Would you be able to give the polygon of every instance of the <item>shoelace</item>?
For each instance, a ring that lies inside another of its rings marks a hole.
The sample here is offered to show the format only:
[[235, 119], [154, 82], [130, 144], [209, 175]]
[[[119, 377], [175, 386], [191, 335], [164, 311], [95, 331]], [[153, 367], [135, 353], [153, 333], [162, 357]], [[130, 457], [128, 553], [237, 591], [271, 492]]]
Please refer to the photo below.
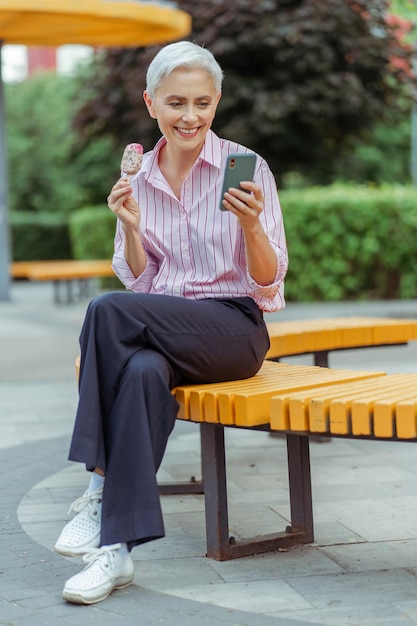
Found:
[[68, 511], [68, 514], [73, 511], [77, 513], [81, 511], [87, 506], [93, 504], [94, 500], [95, 502], [100, 503], [102, 499], [102, 487], [90, 494], [85, 494], [74, 501], [71, 505]]
[[99, 548], [94, 548], [87, 551], [83, 556], [83, 560], [89, 567], [96, 561], [103, 558], [105, 568], [106, 567], [110, 566], [112, 554], [121, 548], [121, 543], [117, 543], [110, 546]]

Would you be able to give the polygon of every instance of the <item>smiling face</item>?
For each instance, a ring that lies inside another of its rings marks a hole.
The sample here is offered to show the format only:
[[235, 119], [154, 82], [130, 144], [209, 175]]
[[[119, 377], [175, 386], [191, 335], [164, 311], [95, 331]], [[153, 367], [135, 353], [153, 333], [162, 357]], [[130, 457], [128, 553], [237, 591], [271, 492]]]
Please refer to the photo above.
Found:
[[220, 97], [215, 88], [210, 74], [205, 70], [200, 68], [186, 69], [177, 68], [162, 79], [155, 91], [153, 99], [146, 91], [143, 96], [150, 116], [157, 120], [160, 130], [165, 137], [170, 150], [191, 152], [197, 157], [203, 145], [206, 135], [212, 124]]

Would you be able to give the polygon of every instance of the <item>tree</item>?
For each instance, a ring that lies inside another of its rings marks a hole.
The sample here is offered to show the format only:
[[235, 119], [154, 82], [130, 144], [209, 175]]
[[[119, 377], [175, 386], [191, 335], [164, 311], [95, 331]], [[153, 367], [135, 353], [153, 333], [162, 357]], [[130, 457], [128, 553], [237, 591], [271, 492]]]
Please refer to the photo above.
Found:
[[[266, 157], [278, 178], [286, 172], [297, 170], [323, 183], [332, 175], [332, 164], [354, 137], [359, 137], [398, 106], [399, 94], [410, 93], [417, 81], [410, 71], [413, 50], [399, 41], [395, 28], [386, 19], [388, 2], [381, 0], [259, 0], [207, 0], [197, 3], [192, 0], [178, 0], [178, 6], [193, 15], [193, 31], [188, 38], [211, 49], [225, 71], [225, 86], [213, 129], [221, 135], [241, 142]], [[91, 73], [81, 84], [88, 88], [87, 96], [73, 121], [84, 139], [106, 135], [114, 137], [119, 150], [124, 143], [139, 141], [149, 150], [160, 134], [153, 120], [149, 119], [141, 100], [147, 66], [157, 50], [153, 49], [108, 50], [98, 56]]]
[[16, 85], [6, 85], [5, 98], [7, 117], [7, 142], [9, 171], [10, 211], [45, 212], [66, 214], [86, 204], [102, 203], [107, 196], [110, 180], [118, 176], [118, 165], [110, 167], [108, 155], [111, 154], [109, 138], [104, 137], [86, 145], [82, 151], [75, 148], [71, 123], [76, 95], [76, 83], [72, 78], [60, 76], [50, 73], [39, 73], [29, 79]]
[[80, 199], [80, 189], [74, 189], [69, 176], [64, 176], [63, 172], [67, 165], [71, 142], [70, 126], [71, 112], [71, 83], [64, 78], [49, 74], [39, 74], [31, 79], [15, 85], [6, 85], [7, 136], [10, 184], [10, 210], [60, 212], [73, 207]]

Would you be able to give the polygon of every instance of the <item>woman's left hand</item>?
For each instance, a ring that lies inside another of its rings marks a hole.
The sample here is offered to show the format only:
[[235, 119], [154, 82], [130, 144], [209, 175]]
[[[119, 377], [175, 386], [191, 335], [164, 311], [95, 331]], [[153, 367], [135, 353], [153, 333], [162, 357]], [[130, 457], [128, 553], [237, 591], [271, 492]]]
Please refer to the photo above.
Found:
[[[245, 231], [249, 231], [256, 227], [259, 228], [259, 216], [263, 210], [263, 196], [260, 188], [256, 183], [247, 181], [239, 183], [243, 189], [231, 188], [224, 194], [224, 200], [223, 204], [224, 208], [236, 215], [241, 227]], [[248, 190], [243, 191], [242, 189]]]

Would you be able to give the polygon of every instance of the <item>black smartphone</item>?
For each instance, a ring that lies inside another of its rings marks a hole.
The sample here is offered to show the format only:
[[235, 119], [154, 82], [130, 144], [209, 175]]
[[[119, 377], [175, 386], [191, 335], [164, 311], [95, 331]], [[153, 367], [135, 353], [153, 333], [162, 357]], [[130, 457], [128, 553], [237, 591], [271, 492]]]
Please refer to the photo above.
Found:
[[224, 197], [224, 193], [231, 187], [243, 189], [239, 186], [241, 181], [253, 181], [256, 161], [256, 155], [253, 153], [244, 153], [242, 154], [231, 154], [227, 157], [226, 166], [220, 200], [220, 210], [226, 210], [222, 204]]

